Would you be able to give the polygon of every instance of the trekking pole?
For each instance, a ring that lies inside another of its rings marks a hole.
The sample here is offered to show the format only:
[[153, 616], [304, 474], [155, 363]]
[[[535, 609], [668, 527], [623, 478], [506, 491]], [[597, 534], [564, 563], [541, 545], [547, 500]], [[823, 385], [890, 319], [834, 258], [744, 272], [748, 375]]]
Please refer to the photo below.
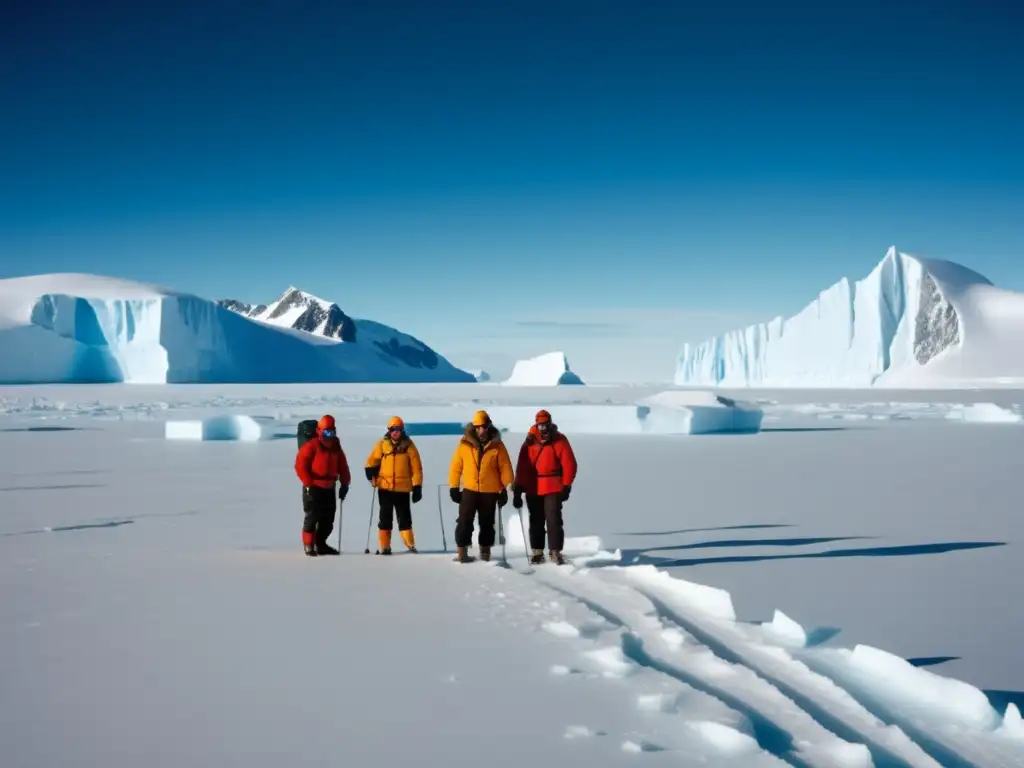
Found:
[[443, 517], [442, 502], [441, 489], [445, 486], [442, 484], [438, 484], [437, 489], [437, 497], [439, 518], [441, 530], [443, 546], [443, 551], [447, 553], [447, 547], [444, 522]]
[[530, 556], [530, 547], [527, 539], [525, 526], [523, 520], [522, 509], [516, 511], [518, 516], [522, 533], [524, 549], [524, 554], [528, 561]]
[[374, 491], [371, 495], [371, 500], [370, 509], [366, 539], [366, 546], [363, 554], [370, 554], [369, 544], [373, 518], [373, 512], [376, 499], [375, 488]]
[[344, 501], [339, 499], [339, 507], [338, 530], [338, 546], [337, 548], [340, 554], [342, 550], [342, 529], [343, 513]]
[[503, 506], [498, 506], [498, 526], [499, 542], [502, 548], [502, 555], [501, 553], [502, 564], [507, 567], [508, 566], [506, 544], [506, 540], [503, 528]]

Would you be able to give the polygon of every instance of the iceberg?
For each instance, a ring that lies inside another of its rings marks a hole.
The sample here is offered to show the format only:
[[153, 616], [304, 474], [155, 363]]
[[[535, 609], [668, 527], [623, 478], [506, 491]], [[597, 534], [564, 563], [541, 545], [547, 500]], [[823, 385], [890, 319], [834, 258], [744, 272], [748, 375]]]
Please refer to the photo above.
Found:
[[745, 387], [943, 387], [1024, 383], [1024, 294], [999, 289], [980, 274], [953, 262], [907, 255], [892, 247], [869, 275], [855, 284], [844, 278], [826, 290], [794, 317], [775, 319], [682, 348], [676, 364], [675, 383], [682, 386]]
[[357, 321], [362, 338], [352, 342], [260, 322], [211, 300], [151, 285], [95, 275], [52, 274], [0, 280], [0, 384], [79, 383], [179, 383], [472, 382], [476, 379], [417, 341], [415, 346], [403, 334], [371, 321]]
[[517, 361], [509, 378], [504, 383], [510, 386], [539, 386], [584, 385], [582, 379], [572, 372], [566, 357], [563, 352], [555, 351], [531, 358]]

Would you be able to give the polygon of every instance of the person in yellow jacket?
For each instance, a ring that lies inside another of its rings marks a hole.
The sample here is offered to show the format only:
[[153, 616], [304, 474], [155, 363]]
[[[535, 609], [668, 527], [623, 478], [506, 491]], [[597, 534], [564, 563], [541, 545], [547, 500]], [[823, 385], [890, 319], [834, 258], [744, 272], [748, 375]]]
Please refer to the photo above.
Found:
[[391, 542], [394, 516], [397, 512], [399, 532], [403, 542], [410, 552], [416, 552], [411, 513], [411, 503], [418, 503], [422, 498], [423, 471], [418, 449], [406, 433], [403, 420], [395, 415], [388, 423], [386, 435], [376, 443], [367, 460], [365, 471], [366, 477], [377, 490], [379, 505], [378, 535], [379, 551], [380, 555], [392, 555]]
[[495, 519], [496, 507], [504, 507], [508, 501], [508, 487], [514, 482], [514, 472], [508, 451], [486, 411], [477, 411], [453, 453], [449, 474], [450, 499], [460, 507], [455, 534], [458, 562], [468, 562], [473, 559], [467, 553], [471, 544], [475, 517], [479, 515], [480, 529], [478, 539], [481, 560], [489, 560], [495, 537]]

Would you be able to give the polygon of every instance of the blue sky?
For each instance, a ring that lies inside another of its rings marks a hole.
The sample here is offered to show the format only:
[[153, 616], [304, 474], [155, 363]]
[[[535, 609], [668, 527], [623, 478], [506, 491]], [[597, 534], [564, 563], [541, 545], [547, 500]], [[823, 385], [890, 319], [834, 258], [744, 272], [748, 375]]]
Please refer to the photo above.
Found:
[[414, 332], [461, 365], [502, 365], [502, 359], [563, 347], [582, 376], [601, 379], [629, 350], [639, 378], [669, 377], [678, 345], [743, 323], [795, 311], [842, 275], [865, 275], [892, 243], [909, 252], [962, 261], [1003, 286], [1024, 290], [1024, 107], [1019, 96], [1024, 68], [1023, 13], [998, 0], [779, 4], [728, 0], [712, 3], [519, 2], [341, 3], [217, 0], [163, 5], [110, 1], [76, 4], [38, 1], [4, 6], [0, 29], [0, 276], [56, 271], [96, 272], [161, 283], [213, 297], [269, 301], [291, 283], [338, 302], [345, 310]]

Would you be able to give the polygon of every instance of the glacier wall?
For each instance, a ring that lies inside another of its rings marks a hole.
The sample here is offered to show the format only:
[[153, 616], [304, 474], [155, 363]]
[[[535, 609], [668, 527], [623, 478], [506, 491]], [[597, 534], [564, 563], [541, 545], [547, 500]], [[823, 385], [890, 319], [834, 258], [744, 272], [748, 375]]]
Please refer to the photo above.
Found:
[[473, 382], [475, 378], [436, 355], [428, 360], [370, 344], [348, 344], [260, 324], [205, 299], [187, 295], [157, 296], [135, 299], [94, 299], [53, 292], [36, 298], [27, 324], [0, 329], [0, 384], [72, 383], [276, 383], [359, 382]]
[[842, 386], [857, 387], [873, 386], [887, 371], [925, 364], [962, 341], [962, 323], [957, 311], [928, 270], [925, 262], [890, 249], [869, 276], [852, 284], [845, 278], [834, 284], [792, 318], [782, 318], [736, 330], [696, 345], [685, 344], [676, 363], [675, 384], [734, 387]]

